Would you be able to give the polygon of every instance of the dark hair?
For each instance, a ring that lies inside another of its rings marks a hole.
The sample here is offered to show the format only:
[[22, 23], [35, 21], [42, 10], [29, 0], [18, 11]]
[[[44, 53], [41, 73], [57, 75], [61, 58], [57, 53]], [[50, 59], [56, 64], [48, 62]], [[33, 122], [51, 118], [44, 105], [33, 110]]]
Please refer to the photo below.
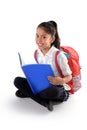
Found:
[[54, 41], [51, 45], [53, 45], [57, 48], [60, 49], [60, 39], [58, 33], [57, 27], [57, 23], [54, 21], [50, 21], [46, 22], [43, 22], [39, 24], [37, 28], [39, 28], [39, 27], [44, 29], [47, 33], [53, 35], [51, 36], [55, 36], [55, 40]]

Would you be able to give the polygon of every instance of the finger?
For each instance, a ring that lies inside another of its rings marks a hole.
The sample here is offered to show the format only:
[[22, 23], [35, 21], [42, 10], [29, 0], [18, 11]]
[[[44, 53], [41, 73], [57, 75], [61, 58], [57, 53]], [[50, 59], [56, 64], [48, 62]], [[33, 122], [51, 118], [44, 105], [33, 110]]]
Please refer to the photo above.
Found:
[[52, 76], [48, 76], [48, 80], [52, 80], [54, 78]]
[[53, 84], [53, 77], [51, 76], [49, 76], [48, 79], [51, 84]]

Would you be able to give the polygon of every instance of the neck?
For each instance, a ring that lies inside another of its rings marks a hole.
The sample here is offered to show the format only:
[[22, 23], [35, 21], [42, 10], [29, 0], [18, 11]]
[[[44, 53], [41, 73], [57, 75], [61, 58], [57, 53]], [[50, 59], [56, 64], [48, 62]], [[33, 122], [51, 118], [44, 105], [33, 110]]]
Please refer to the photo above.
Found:
[[46, 53], [51, 49], [49, 48], [45, 48], [47, 49], [43, 49], [40, 51], [44, 54], [42, 55], [46, 55]]

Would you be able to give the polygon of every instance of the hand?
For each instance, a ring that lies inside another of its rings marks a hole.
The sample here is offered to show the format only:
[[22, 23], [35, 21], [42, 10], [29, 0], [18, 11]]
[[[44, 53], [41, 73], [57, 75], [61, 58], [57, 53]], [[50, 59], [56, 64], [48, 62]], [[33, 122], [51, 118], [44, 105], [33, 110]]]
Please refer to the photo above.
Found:
[[62, 85], [64, 82], [63, 78], [59, 77], [48, 76], [48, 80], [49, 80], [51, 84], [56, 85]]

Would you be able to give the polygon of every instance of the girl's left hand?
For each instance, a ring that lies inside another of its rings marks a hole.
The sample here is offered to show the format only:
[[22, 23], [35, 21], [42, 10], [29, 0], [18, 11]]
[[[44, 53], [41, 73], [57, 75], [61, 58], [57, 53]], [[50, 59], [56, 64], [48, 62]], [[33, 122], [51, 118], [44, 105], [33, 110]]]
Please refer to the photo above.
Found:
[[56, 85], [62, 85], [64, 82], [63, 78], [59, 77], [48, 76], [48, 80], [49, 80], [51, 84]]

